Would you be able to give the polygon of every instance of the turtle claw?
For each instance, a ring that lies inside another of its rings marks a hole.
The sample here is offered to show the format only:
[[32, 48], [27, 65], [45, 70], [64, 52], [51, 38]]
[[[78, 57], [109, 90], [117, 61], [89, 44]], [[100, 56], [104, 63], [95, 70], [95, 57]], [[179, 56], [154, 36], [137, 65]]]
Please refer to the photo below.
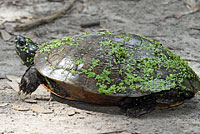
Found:
[[23, 95], [26, 96], [29, 94], [25, 91], [23, 91], [20, 87], [20, 91], [18, 93], [19, 96]]

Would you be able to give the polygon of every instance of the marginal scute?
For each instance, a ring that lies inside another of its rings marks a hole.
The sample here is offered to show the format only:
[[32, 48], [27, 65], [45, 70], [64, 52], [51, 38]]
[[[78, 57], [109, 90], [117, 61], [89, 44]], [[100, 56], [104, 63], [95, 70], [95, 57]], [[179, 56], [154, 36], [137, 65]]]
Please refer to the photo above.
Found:
[[70, 72], [62, 69], [54, 69], [48, 76], [60, 81], [63, 81], [63, 83], [66, 79], [66, 77], [69, 73]]

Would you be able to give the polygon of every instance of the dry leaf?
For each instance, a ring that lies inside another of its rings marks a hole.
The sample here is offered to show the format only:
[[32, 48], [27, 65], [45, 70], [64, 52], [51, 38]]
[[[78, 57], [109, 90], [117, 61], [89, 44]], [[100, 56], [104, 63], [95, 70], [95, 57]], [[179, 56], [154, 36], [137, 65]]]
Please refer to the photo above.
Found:
[[18, 83], [13, 81], [14, 82], [9, 82], [8, 80], [7, 84], [13, 89], [17, 92], [19, 92], [19, 84]]
[[2, 103], [4, 104], [0, 104], [0, 107], [3, 107], [8, 105], [8, 103]]
[[12, 107], [14, 110], [21, 111], [28, 111], [29, 109], [30, 108], [25, 108], [19, 105], [14, 104]]
[[20, 77], [13, 75], [6, 75], [6, 78], [11, 81], [14, 82], [12, 81], [19, 83], [20, 83], [21, 79]]
[[8, 32], [4, 30], [0, 30], [1, 36], [3, 40], [8, 40], [12, 37], [11, 36]]
[[53, 111], [48, 109], [45, 109], [40, 107], [30, 106], [30, 109], [35, 112], [45, 114], [49, 114], [53, 113]]
[[35, 104], [37, 103], [37, 101], [32, 99], [25, 99], [24, 102]]

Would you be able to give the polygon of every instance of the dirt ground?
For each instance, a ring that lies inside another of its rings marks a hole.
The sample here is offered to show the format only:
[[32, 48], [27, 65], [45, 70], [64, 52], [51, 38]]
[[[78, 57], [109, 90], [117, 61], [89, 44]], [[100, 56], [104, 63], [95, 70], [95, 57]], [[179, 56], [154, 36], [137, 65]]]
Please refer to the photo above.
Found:
[[[151, 113], [145, 115], [138, 118], [131, 118], [127, 117], [120, 112], [119, 108], [113, 107], [100, 107], [78, 102], [68, 101], [62, 103], [55, 101], [51, 101], [48, 105], [49, 93], [41, 87], [29, 97], [33, 102], [24, 102], [20, 100], [16, 91], [12, 89], [8, 81], [7, 77], [16, 82], [22, 76], [26, 69], [17, 55], [15, 51], [14, 42], [16, 35], [24, 35], [39, 43], [69, 35], [79, 34], [86, 31], [91, 32], [95, 32], [103, 30], [124, 30], [128, 32], [140, 34], [148, 37], [157, 40], [177, 54], [186, 59], [198, 75], [200, 75], [200, 12], [184, 16], [179, 19], [172, 17], [162, 21], [162, 18], [168, 15], [189, 10], [184, 4], [182, 0], [77, 0], [70, 11], [60, 18], [51, 23], [40, 26], [27, 31], [16, 31], [12, 28], [17, 24], [49, 14], [62, 8], [65, 3], [70, 3], [70, 1], [54, 0], [9, 0], [5, 1], [0, 1], [0, 30], [1, 35], [0, 42], [0, 134], [9, 134], [7, 133], [21, 134], [25, 133], [30, 134], [53, 134], [57, 133], [62, 134], [66, 133], [69, 134], [110, 134], [108, 133], [126, 134], [200, 134], [200, 92], [192, 99], [187, 101], [181, 106], [163, 110], [156, 110]], [[84, 28], [80, 25], [92, 22], [100, 22], [100, 25]], [[18, 86], [13, 85], [14, 89]], [[48, 112], [44, 115], [42, 112]], [[34, 109], [39, 108], [40, 111]], [[25, 111], [19, 111], [20, 109]]]

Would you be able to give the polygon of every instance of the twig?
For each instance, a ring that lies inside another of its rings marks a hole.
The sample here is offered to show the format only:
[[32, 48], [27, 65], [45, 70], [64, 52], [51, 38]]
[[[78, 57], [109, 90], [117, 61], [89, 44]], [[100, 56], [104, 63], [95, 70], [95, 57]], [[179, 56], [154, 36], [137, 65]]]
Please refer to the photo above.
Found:
[[146, 37], [166, 37], [168, 35], [143, 35]]
[[77, 0], [71, 0], [73, 1], [69, 4], [66, 4], [63, 9], [60, 10], [48, 16], [40, 18], [41, 19], [37, 19], [33, 21], [30, 21], [24, 24], [16, 25], [14, 28], [15, 31], [23, 31], [28, 30], [32, 28], [40, 25], [49, 23], [61, 17], [68, 11], [71, 9], [76, 1]]
[[100, 26], [100, 21], [92, 21], [94, 22], [83, 23], [79, 25], [83, 28], [86, 28], [96, 26]]
[[64, 0], [47, 0], [50, 2], [62, 2]]
[[184, 49], [180, 48], [168, 46], [167, 48], [171, 50], [182, 50]]
[[184, 1], [184, 4], [187, 5], [192, 8], [190, 11], [183, 12], [179, 13], [175, 13], [175, 14], [168, 15], [160, 19], [160, 21], [164, 21], [169, 18], [174, 18], [178, 19], [182, 17], [183, 16], [190, 14], [192, 14], [196, 12], [200, 11], [200, 0], [198, 2], [192, 3], [191, 3]]
[[117, 131], [113, 131], [101, 133], [97, 133], [100, 134], [123, 134], [121, 133], [130, 134], [140, 134], [140, 132], [128, 132], [123, 130], [119, 131], [121, 130]]
[[200, 27], [190, 27], [190, 29], [196, 30], [200, 30]]
[[125, 132], [122, 130], [118, 130], [120, 131], [113, 131], [101, 133], [98, 134], [112, 134], [116, 133], [114, 134]]
[[186, 58], [185, 60], [187, 61], [200, 63], [200, 60], [192, 59]]
[[75, 29], [79, 31], [84, 31], [84, 29], [83, 28], [71, 25], [67, 25], [68, 28]]
[[179, 19], [184, 16], [190, 14], [194, 13], [200, 10], [200, 7], [199, 9], [197, 8], [194, 9], [186, 12], [177, 13], [169, 15], [166, 16], [160, 19], [160, 21], [164, 21], [169, 18], [174, 18]]

